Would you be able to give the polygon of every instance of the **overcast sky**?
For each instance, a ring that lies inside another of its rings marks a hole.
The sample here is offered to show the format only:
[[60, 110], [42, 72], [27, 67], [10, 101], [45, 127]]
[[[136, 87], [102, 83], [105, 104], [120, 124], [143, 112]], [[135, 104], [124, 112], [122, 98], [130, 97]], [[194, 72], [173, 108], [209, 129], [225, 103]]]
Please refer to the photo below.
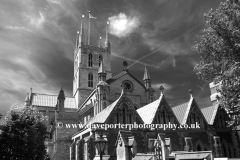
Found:
[[0, 106], [0, 113], [5, 115], [11, 105], [15, 103], [22, 104], [31, 87], [33, 88], [33, 92], [38, 93], [57, 95], [60, 89], [60, 84], [63, 83], [63, 87], [67, 96], [72, 96], [73, 60], [73, 56], [75, 45], [76, 33], [80, 29], [81, 17], [85, 14], [84, 24], [86, 32], [88, 25], [88, 10], [98, 19], [91, 21], [91, 44], [98, 45], [98, 37], [102, 37], [103, 41], [105, 40], [105, 32], [106, 20], [110, 21], [110, 38], [112, 49], [112, 68], [113, 76], [122, 70], [122, 61], [127, 60], [130, 72], [142, 81], [145, 63], [148, 67], [154, 89], [156, 89], [156, 98], [159, 94], [158, 87], [162, 84], [165, 88], [165, 93], [168, 103], [173, 106], [185, 102], [189, 100], [189, 94], [188, 89], [192, 89], [199, 105], [204, 107], [210, 105], [210, 92], [208, 83], [198, 78], [195, 72], [193, 71], [194, 67], [200, 60], [199, 54], [191, 49], [205, 25], [203, 14], [208, 12], [212, 8], [215, 10], [220, 4], [221, 0], [86, 0], [0, 0], [0, 97], [1, 101]]

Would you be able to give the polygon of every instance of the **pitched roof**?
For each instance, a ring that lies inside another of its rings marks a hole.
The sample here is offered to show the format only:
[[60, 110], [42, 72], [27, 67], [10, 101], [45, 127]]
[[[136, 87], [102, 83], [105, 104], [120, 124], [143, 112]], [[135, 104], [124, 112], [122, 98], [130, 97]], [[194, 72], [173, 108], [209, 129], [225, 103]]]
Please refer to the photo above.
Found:
[[188, 114], [189, 112], [194, 98], [191, 98], [190, 101], [174, 107], [172, 107], [172, 109], [174, 113], [180, 124], [185, 124], [187, 120]]
[[110, 83], [120, 78], [128, 73], [127, 71], [124, 71], [120, 72], [120, 73], [116, 75], [111, 78], [110, 77], [107, 81], [107, 83]]
[[87, 107], [82, 108], [79, 112], [79, 115], [81, 115], [90, 109], [94, 107], [92, 103], [89, 104], [85, 106]]
[[219, 106], [219, 103], [215, 104], [211, 106], [199, 109], [202, 111], [203, 115], [204, 116], [206, 120], [209, 125], [213, 125]]
[[115, 107], [120, 100], [123, 95], [123, 91], [119, 98], [103, 110], [90, 120], [89, 120], [88, 124], [91, 123], [105, 123], [105, 122]]
[[[35, 106], [41, 106], [52, 107], [56, 107], [57, 101], [57, 97], [59, 96], [55, 95], [48, 95], [44, 94], [32, 93], [32, 97], [31, 99], [32, 103], [31, 104]], [[65, 97], [64, 106], [64, 108], [77, 108], [75, 101], [76, 100], [72, 97]]]
[[154, 156], [155, 158], [154, 154], [149, 154], [137, 153], [133, 159], [131, 160], [151, 160], [155, 159]]
[[131, 77], [146, 89], [145, 85], [136, 78], [128, 71], [125, 70], [116, 75], [111, 78], [109, 78], [106, 82], [109, 84], [113, 82], [118, 79], [127, 74]]
[[154, 118], [158, 108], [163, 98], [163, 95], [162, 95], [158, 98], [160, 99], [158, 99], [153, 102], [138, 109], [137, 111], [140, 116], [146, 125], [147, 124], [151, 124]]

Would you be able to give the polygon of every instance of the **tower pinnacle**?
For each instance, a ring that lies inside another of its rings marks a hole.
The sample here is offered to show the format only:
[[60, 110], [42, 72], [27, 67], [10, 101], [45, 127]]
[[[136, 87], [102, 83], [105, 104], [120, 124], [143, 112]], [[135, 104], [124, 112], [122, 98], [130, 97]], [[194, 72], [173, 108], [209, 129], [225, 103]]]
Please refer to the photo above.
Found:
[[147, 88], [151, 88], [151, 79], [146, 66], [145, 64], [144, 75], [143, 80], [144, 84], [146, 87]]
[[106, 30], [106, 37], [105, 44], [105, 48], [107, 48], [107, 50], [110, 54], [111, 51], [111, 49], [110, 42], [108, 37], [109, 31], [109, 21], [107, 21]]
[[81, 28], [79, 38], [79, 43], [84, 43], [84, 39], [85, 35], [84, 34], [84, 30], [83, 25], [84, 15], [82, 15]]
[[147, 80], [151, 80], [150, 76], [147, 69], [146, 64], [145, 67], [144, 74], [143, 81]]

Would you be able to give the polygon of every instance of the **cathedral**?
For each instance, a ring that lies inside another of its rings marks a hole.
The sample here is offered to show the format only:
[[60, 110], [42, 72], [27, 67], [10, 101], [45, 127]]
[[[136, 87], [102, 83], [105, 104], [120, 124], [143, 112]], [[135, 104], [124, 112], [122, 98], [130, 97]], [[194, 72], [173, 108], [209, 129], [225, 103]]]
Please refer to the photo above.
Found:
[[[74, 55], [73, 95], [70, 97], [65, 96], [62, 87], [58, 95], [52, 95], [36, 93], [31, 89], [25, 100], [25, 105], [37, 107], [40, 112], [46, 117], [48, 117], [48, 121], [45, 121], [50, 134], [46, 142], [47, 151], [52, 160], [95, 160], [100, 159], [99, 153], [95, 147], [94, 143], [100, 135], [108, 142], [104, 149], [103, 156], [103, 160], [138, 159], [146, 160], [155, 159], [210, 159], [218, 157], [226, 157], [233, 158], [240, 157], [240, 152], [239, 147], [240, 143], [238, 133], [227, 127], [226, 122], [228, 118], [226, 111], [219, 106], [216, 98], [219, 85], [212, 83], [209, 85], [211, 90], [210, 98], [212, 102], [212, 106], [199, 106], [194, 97], [193, 91], [189, 90], [189, 100], [182, 104], [175, 106], [170, 106], [168, 100], [164, 95], [164, 88], [159, 85], [160, 96], [156, 97], [154, 93], [155, 91], [151, 86], [151, 77], [146, 66], [143, 66], [143, 80], [136, 79], [129, 69], [127, 62], [123, 61], [122, 71], [116, 75], [112, 75], [111, 64], [111, 44], [109, 38], [108, 22], [106, 25], [106, 34], [104, 46], [99, 39], [99, 46], [89, 45], [85, 40], [85, 30], [81, 22], [81, 28], [76, 37], [76, 44]], [[177, 126], [196, 126], [191, 128], [145, 128], [140, 126], [152, 125], [151, 124], [160, 126], [174, 124]], [[103, 128], [99, 127], [87, 127], [94, 124], [107, 124], [110, 126], [119, 125], [116, 127]], [[131, 124], [138, 126], [131, 128], [127, 127], [123, 128], [119, 124]], [[67, 127], [66, 124], [81, 124], [85, 127]]]

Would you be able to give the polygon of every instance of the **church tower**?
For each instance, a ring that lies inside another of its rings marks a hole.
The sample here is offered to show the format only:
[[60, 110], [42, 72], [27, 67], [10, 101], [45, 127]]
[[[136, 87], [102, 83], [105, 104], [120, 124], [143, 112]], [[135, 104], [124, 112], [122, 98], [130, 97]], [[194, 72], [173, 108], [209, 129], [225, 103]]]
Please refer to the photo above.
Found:
[[91, 93], [95, 88], [98, 82], [98, 72], [101, 62], [102, 61], [105, 67], [105, 71], [107, 75], [106, 79], [110, 78], [112, 77], [111, 66], [110, 58], [111, 54], [110, 49], [110, 43], [108, 39], [108, 25], [110, 24], [107, 24], [106, 31], [106, 41], [104, 49], [101, 45], [89, 45], [85, 42], [84, 23], [84, 15], [82, 18], [81, 24], [81, 28], [80, 33], [78, 32], [77, 31], [76, 46], [74, 53], [74, 67], [73, 88], [73, 97], [75, 98], [77, 106], [79, 107]]

